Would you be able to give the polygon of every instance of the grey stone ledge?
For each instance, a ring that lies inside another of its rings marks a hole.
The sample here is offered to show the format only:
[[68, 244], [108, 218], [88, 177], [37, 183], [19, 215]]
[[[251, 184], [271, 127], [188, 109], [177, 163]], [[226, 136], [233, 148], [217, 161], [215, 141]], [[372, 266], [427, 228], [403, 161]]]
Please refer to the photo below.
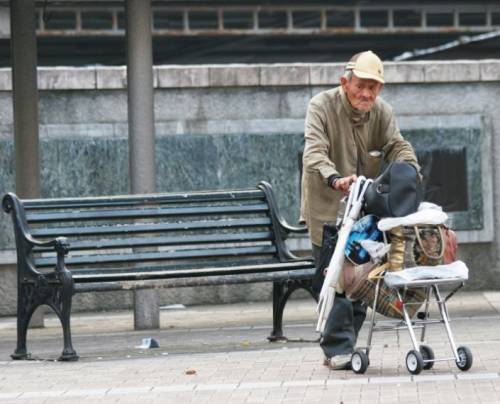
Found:
[[117, 67], [108, 67], [100, 68], [96, 69], [96, 83], [98, 89], [123, 89], [127, 87], [127, 70], [125, 66], [121, 66]]
[[40, 67], [38, 70], [38, 87], [40, 90], [81, 89], [96, 89], [96, 68], [60, 67]]
[[262, 65], [260, 72], [260, 85], [266, 86], [310, 85], [310, 64], [274, 64], [272, 65]]
[[424, 78], [425, 82], [473, 82], [480, 81], [480, 63], [477, 61], [445, 61], [439, 62], [426, 63], [424, 66]]
[[158, 82], [158, 87], [165, 88], [187, 88], [191, 87], [195, 88], [202, 87], [209, 87], [209, 67], [205, 65], [193, 66], [195, 65], [187, 65], [185, 66], [160, 66], [156, 67]]
[[331, 64], [326, 63], [322, 64], [312, 64], [309, 66], [310, 72], [310, 85], [324, 85], [335, 86], [340, 82], [340, 78], [344, 72], [344, 64]]
[[[332, 86], [337, 84], [344, 68], [344, 63], [305, 63], [301, 64], [271, 64], [183, 65], [155, 66], [153, 72], [154, 83], [155, 88], [197, 88], [220, 87], [269, 86]], [[385, 76], [387, 84], [406, 83], [426, 83], [500, 81], [500, 60], [492, 59], [488, 60], [472, 61], [466, 60], [450, 61], [385, 62]], [[111, 67], [98, 66], [100, 67], [38, 67], [38, 89], [45, 90], [100, 89], [126, 89], [127, 85], [126, 75], [127, 71], [125, 66]], [[0, 72], [0, 91], [12, 91], [11, 68], [2, 68]]]
[[219, 65], [209, 66], [209, 83], [210, 87], [248, 86], [259, 86], [260, 68], [258, 65], [228, 64], [230, 65]]
[[404, 83], [423, 82], [425, 77], [424, 70], [425, 63], [419, 62], [384, 62], [384, 74], [386, 83]]
[[481, 81], [500, 81], [500, 60], [483, 60], [480, 64], [480, 75]]
[[11, 91], [12, 89], [12, 80], [11, 69], [9, 68], [4, 68], [0, 69], [0, 91]]

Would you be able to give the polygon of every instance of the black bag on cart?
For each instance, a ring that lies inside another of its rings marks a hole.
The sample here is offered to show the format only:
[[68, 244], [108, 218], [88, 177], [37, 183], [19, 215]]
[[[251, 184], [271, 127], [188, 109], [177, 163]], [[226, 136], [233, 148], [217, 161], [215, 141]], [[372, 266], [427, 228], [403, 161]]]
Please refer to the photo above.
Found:
[[389, 217], [401, 217], [416, 212], [423, 197], [422, 185], [417, 171], [414, 166], [406, 162], [400, 161], [396, 161], [389, 164], [382, 174], [373, 181], [368, 188], [364, 197], [365, 202], [364, 209], [366, 213], [375, 215], [380, 218]]

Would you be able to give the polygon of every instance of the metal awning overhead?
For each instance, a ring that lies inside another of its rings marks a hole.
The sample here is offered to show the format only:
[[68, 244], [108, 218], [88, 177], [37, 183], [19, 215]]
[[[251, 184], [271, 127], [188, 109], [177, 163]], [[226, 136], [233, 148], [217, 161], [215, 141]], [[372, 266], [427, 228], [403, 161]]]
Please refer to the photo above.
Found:
[[[290, 35], [361, 34], [450, 33], [486, 32], [500, 29], [500, 4], [496, 1], [450, 1], [443, 0], [435, 2], [409, 1], [404, 2], [386, 1], [258, 1], [178, 1], [151, 1], [152, 33], [156, 36], [235, 36]], [[124, 0], [78, 0], [48, 1], [36, 1], [36, 27], [38, 36], [123, 36], [125, 32]]]

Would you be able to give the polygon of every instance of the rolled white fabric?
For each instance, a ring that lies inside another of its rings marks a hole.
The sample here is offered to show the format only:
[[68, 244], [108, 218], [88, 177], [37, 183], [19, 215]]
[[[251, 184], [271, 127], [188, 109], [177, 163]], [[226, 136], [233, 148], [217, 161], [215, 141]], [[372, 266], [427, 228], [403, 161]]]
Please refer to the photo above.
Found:
[[378, 226], [379, 230], [383, 231], [387, 231], [399, 226], [412, 226], [416, 225], [425, 224], [435, 225], [442, 224], [448, 219], [448, 215], [444, 211], [437, 209], [431, 208], [429, 209], [423, 209], [409, 215], [401, 217], [387, 218], [382, 219], [378, 222]]

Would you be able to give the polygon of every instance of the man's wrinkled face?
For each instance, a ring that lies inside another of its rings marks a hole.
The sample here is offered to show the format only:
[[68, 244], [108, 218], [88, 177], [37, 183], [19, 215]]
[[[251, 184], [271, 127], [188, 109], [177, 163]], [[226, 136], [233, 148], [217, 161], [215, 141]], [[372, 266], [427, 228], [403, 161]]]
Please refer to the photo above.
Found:
[[375, 80], [369, 79], [363, 79], [359, 78], [353, 74], [351, 80], [349, 80], [345, 77], [341, 77], [341, 84], [352, 107], [359, 110], [366, 112], [371, 110], [375, 102], [376, 98], [380, 93], [383, 87], [383, 84]]

